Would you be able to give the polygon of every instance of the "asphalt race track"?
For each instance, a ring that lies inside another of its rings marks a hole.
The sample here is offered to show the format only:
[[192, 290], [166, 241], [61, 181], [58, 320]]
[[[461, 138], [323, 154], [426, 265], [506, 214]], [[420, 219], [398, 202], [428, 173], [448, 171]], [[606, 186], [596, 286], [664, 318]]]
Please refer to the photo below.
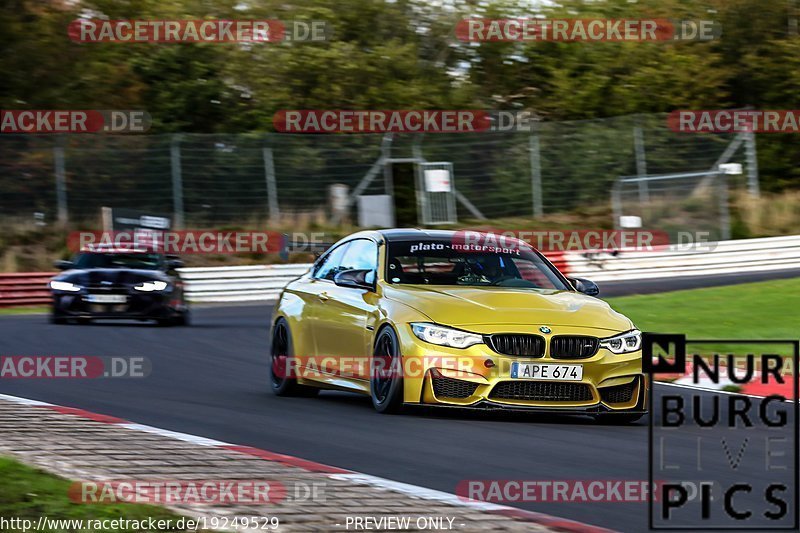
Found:
[[[267, 389], [268, 328], [271, 306], [196, 307], [192, 327], [160, 328], [144, 323], [106, 323], [87, 325], [50, 325], [44, 315], [0, 316], [1, 355], [146, 356], [152, 361], [152, 374], [145, 379], [67, 380], [0, 380], [0, 392], [112, 415], [140, 423], [292, 455], [327, 464], [453, 493], [459, 481], [479, 479], [525, 479], [548, 480], [591, 479], [647, 480], [647, 421], [624, 427], [600, 425], [587, 418], [429, 411], [393, 416], [377, 415], [366, 397], [325, 391], [317, 399], [276, 398]], [[520, 507], [624, 531], [641, 531], [647, 529], [647, 506], [643, 503], [520, 503]], [[731, 478], [745, 473], [721, 472], [713, 479]], [[668, 388], [657, 386], [656, 395]], [[683, 391], [670, 386], [669, 392]]]

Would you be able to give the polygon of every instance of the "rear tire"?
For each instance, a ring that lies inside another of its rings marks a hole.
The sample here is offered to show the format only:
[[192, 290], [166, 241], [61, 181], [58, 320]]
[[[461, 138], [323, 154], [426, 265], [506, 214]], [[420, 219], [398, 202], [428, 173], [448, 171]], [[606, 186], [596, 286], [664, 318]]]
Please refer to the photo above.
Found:
[[188, 308], [182, 312], [177, 316], [176, 316], [174, 320], [174, 324], [178, 326], [190, 326], [190, 312]]
[[320, 393], [318, 388], [299, 384], [294, 370], [293, 357], [293, 345], [291, 333], [288, 324], [285, 319], [281, 318], [276, 323], [274, 327], [270, 349], [270, 361], [269, 370], [271, 391], [278, 396], [295, 396], [312, 397]]
[[394, 330], [387, 326], [380, 331], [376, 339], [370, 371], [370, 394], [375, 410], [382, 414], [396, 414], [402, 411], [403, 407], [404, 386], [403, 381], [403, 367], [398, 338]]
[[67, 323], [67, 318], [64, 317], [56, 314], [53, 312], [50, 316], [49, 320], [51, 324], [62, 325]]

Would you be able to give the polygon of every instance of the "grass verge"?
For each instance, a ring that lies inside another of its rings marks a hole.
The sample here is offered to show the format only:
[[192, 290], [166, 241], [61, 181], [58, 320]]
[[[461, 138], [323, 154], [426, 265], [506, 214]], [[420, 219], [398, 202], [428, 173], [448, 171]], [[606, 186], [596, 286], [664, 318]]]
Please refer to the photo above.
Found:
[[[607, 300], [614, 309], [626, 315], [643, 331], [666, 333], [685, 333], [688, 339], [798, 339], [800, 335], [797, 320], [797, 311], [800, 307], [800, 278], [670, 292], [659, 294], [618, 297]], [[768, 353], [764, 345], [753, 346], [715, 345], [714, 350], [739, 354], [748, 349], [754, 353]], [[789, 347], [782, 347], [771, 353], [789, 354]]]
[[49, 312], [49, 307], [45, 306], [25, 306], [21, 307], [16, 307], [0, 308], [0, 316], [7, 315], [37, 314], [44, 314]]
[[[181, 517], [163, 508], [148, 505], [130, 504], [83, 504], [72, 502], [67, 495], [71, 482], [28, 466], [8, 458], [0, 457], [0, 516], [9, 521], [8, 527], [0, 528], [3, 531], [23, 531], [22, 527], [13, 527], [9, 519], [15, 518], [32, 520], [35, 525], [41, 516], [56, 520], [106, 520], [121, 519], [145, 521], [152, 517], [155, 520], [171, 520], [174, 525], [169, 531], [176, 531], [175, 525]], [[50, 528], [38, 529], [39, 533], [73, 531], [75, 526], [50, 524]], [[112, 533], [116, 531], [132, 531], [132, 529], [103, 529], [102, 531]]]

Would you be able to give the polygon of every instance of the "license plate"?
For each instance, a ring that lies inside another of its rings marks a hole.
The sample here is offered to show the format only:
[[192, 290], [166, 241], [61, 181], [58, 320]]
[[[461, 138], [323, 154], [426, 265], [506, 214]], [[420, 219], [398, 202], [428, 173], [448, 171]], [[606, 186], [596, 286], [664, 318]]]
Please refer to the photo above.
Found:
[[87, 302], [94, 303], [127, 303], [127, 295], [105, 294], [89, 294], [84, 298]]
[[513, 362], [511, 368], [511, 378], [522, 379], [532, 379], [548, 381], [582, 381], [583, 368], [582, 365], [546, 364], [530, 363], [525, 363]]

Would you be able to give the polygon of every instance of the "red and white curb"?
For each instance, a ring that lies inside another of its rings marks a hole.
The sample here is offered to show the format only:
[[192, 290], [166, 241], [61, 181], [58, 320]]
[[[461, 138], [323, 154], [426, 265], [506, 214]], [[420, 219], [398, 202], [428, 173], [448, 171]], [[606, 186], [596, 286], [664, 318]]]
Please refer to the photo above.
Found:
[[96, 422], [105, 423], [128, 429], [157, 435], [182, 441], [201, 446], [219, 448], [302, 469], [311, 472], [324, 474], [332, 479], [350, 482], [361, 485], [367, 485], [429, 501], [472, 509], [513, 518], [517, 520], [533, 523], [552, 529], [572, 533], [615, 533], [611, 530], [550, 515], [487, 502], [464, 499], [454, 494], [343, 469], [292, 456], [251, 447], [238, 445], [198, 436], [131, 422], [120, 418], [96, 413], [77, 408], [67, 407], [30, 399], [0, 394], [0, 399], [23, 405], [51, 410], [62, 414], [71, 415]]

